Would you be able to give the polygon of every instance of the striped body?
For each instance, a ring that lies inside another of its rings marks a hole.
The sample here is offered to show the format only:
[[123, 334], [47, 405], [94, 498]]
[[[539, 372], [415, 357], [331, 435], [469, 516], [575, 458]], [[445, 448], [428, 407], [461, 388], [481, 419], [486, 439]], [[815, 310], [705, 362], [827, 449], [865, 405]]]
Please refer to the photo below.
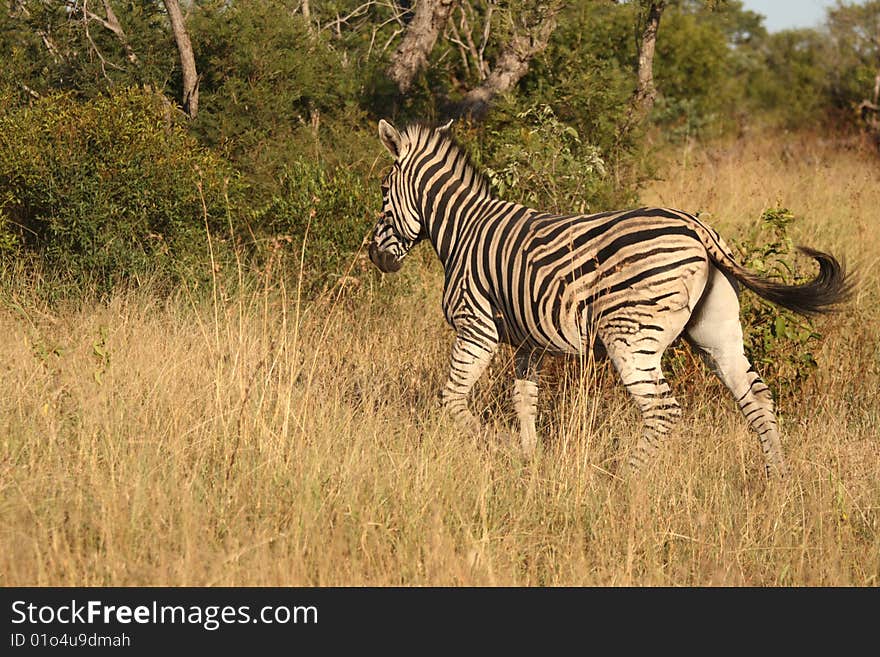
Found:
[[440, 130], [413, 125], [401, 134], [383, 120], [379, 134], [396, 161], [383, 186], [383, 216], [375, 227], [369, 257], [382, 271], [396, 271], [411, 248], [423, 238], [431, 241], [445, 269], [443, 311], [457, 335], [452, 351], [450, 376], [441, 396], [444, 406], [463, 424], [475, 429], [479, 426], [467, 405], [467, 396], [501, 341], [516, 348], [514, 396], [524, 452], [532, 453], [537, 439], [535, 428], [538, 368], [544, 353], [577, 354], [596, 348], [607, 353], [642, 413], [646, 431], [628, 459], [631, 467], [638, 468], [651, 459], [681, 412], [663, 376], [660, 363], [665, 348], [682, 334], [707, 357], [759, 436], [769, 469], [782, 473], [785, 469], [771, 395], [744, 355], [735, 280], [772, 301], [801, 312], [822, 312], [847, 296], [849, 284], [838, 262], [829, 255], [803, 249], [820, 263], [820, 276], [804, 286], [786, 286], [761, 278], [740, 267], [719, 235], [695, 216], [668, 208], [649, 208], [584, 215], [553, 215], [491, 197], [487, 182], [470, 163], [465, 153]]
[[[649, 320], [658, 312], [687, 306], [707, 278], [709, 259], [695, 229], [704, 225], [690, 215], [659, 208], [583, 215], [557, 216], [505, 204], [475, 225], [473, 232], [463, 238], [460, 251], [450, 259], [447, 280], [460, 281], [473, 277], [474, 298], [489, 304], [499, 338], [515, 346], [525, 345], [557, 354], [580, 354], [593, 343], [600, 325], [606, 337], [628, 343], [634, 338], [652, 342], [651, 333], [660, 329]], [[463, 287], [449, 284], [444, 302], [448, 320], [462, 301], [456, 297], [463, 293]], [[499, 254], [493, 258], [484, 257], [489, 253]]]

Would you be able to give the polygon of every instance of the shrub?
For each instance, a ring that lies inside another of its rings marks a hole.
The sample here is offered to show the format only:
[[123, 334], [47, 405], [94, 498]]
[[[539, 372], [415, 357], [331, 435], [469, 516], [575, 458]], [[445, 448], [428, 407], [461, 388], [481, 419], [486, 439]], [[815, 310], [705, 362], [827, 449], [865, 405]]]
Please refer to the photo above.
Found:
[[[381, 204], [378, 186], [359, 173], [345, 168], [333, 168], [322, 162], [302, 159], [296, 161], [284, 168], [277, 185], [277, 194], [265, 205], [252, 213], [251, 223], [270, 247], [259, 251], [263, 257], [269, 257], [273, 252], [273, 245], [287, 243], [297, 262], [287, 262], [293, 272], [299, 272], [299, 257], [303, 255], [302, 276], [307, 289], [315, 290], [350, 273], [351, 257], [358, 249], [374, 223], [374, 216]], [[359, 267], [355, 273], [362, 273]]]
[[[817, 367], [814, 351], [822, 337], [811, 320], [768, 302], [753, 294], [745, 294], [740, 299], [746, 354], [763, 375], [777, 398], [795, 394]], [[805, 282], [813, 277], [806, 271], [807, 258], [798, 255], [788, 231], [795, 217], [787, 208], [778, 207], [766, 210], [748, 238], [740, 244], [744, 266], [759, 274], [792, 282], [796, 284]]]
[[485, 173], [501, 198], [526, 204], [544, 210], [562, 212], [593, 212], [612, 192], [612, 185], [605, 162], [598, 148], [582, 140], [575, 128], [559, 120], [550, 105], [538, 104], [518, 113], [513, 121], [495, 123], [486, 130], [477, 154]]
[[[743, 329], [745, 353], [772, 391], [775, 399], [796, 397], [803, 385], [817, 369], [817, 362], [814, 354], [822, 338], [813, 321], [771, 303], [747, 291], [740, 294], [740, 317]], [[779, 207], [766, 210], [747, 237], [739, 242], [740, 262], [754, 273], [795, 284], [804, 282], [812, 277], [807, 271], [807, 259], [798, 254], [788, 233], [789, 226], [796, 219], [788, 209]], [[684, 343], [676, 343], [666, 356], [665, 366], [670, 373], [674, 388], [692, 386], [700, 382], [705, 383], [705, 370]]]
[[361, 79], [346, 54], [333, 49], [325, 31], [313, 32], [300, 13], [290, 10], [289, 3], [270, 0], [257, 3], [233, 3], [218, 1], [203, 3], [194, 9], [190, 25], [199, 59], [201, 110], [192, 128], [203, 142], [221, 151], [260, 188], [274, 186], [286, 166], [291, 166], [305, 151], [318, 156], [323, 149], [313, 144], [323, 125], [335, 116], [353, 113], [360, 91]]
[[737, 116], [743, 91], [740, 76], [755, 65], [750, 59], [749, 37], [764, 35], [756, 16], [742, 9], [739, 3], [714, 5], [692, 2], [671, 6], [664, 14], [658, 38], [654, 73], [659, 96], [654, 117], [669, 137], [678, 138], [725, 129], [725, 123]]
[[227, 235], [228, 199], [237, 195], [237, 179], [229, 165], [199, 146], [176, 121], [175, 111], [161, 95], [131, 90], [81, 103], [66, 95], [47, 95], [29, 107], [11, 109], [0, 116], [0, 257], [39, 257], [44, 269], [76, 284], [89, 280], [103, 290], [129, 278], [157, 270], [174, 278], [192, 274], [206, 258], [205, 224]]

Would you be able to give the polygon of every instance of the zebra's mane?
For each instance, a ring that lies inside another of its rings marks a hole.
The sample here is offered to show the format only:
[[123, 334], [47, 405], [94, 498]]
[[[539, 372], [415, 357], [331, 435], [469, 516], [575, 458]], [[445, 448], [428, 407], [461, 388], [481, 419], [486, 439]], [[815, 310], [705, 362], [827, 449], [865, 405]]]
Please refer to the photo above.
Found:
[[489, 180], [483, 172], [475, 165], [469, 152], [451, 136], [447, 130], [441, 130], [435, 125], [420, 121], [408, 125], [404, 130], [404, 134], [408, 138], [412, 148], [420, 150], [430, 148], [437, 148], [444, 151], [445, 159], [450, 162], [460, 162], [463, 180], [470, 180], [470, 186], [479, 194], [487, 197], [491, 195], [491, 186]]

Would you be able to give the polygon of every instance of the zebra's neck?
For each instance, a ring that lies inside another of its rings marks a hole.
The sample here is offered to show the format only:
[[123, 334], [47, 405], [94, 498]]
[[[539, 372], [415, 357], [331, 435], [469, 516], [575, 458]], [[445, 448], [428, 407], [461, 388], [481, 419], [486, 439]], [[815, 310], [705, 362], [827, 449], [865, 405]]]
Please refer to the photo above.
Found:
[[498, 209], [513, 204], [493, 198], [484, 190], [468, 185], [462, 181], [454, 181], [434, 192], [428, 191], [422, 200], [422, 209], [427, 236], [445, 268], [456, 255], [467, 236], [475, 227], [497, 213]]
[[461, 244], [462, 238], [476, 222], [480, 221], [494, 207], [505, 203], [491, 198], [489, 182], [472, 163], [468, 154], [444, 132], [419, 124], [407, 127], [406, 136], [410, 148], [400, 167], [409, 173], [412, 186], [409, 190], [410, 197], [421, 213], [422, 225], [425, 235], [432, 243], [445, 268]]

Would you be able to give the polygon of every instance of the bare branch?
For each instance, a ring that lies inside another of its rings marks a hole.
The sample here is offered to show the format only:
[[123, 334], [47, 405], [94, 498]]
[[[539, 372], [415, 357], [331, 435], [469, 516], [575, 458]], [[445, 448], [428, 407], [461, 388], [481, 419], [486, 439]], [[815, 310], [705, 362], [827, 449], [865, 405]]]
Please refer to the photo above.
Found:
[[62, 61], [63, 59], [57, 46], [45, 30], [38, 30], [37, 33], [55, 63]]
[[463, 65], [466, 71], [470, 72], [469, 51], [469, 47], [462, 39], [454, 21], [449, 21], [446, 38], [449, 42], [458, 47]]
[[341, 29], [343, 24], [347, 24], [351, 19], [365, 15], [371, 7], [377, 4], [376, 0], [369, 0], [357, 7], [345, 16], [341, 16], [337, 13], [335, 20], [328, 23], [320, 29], [325, 29], [334, 30], [339, 38], [341, 35]]
[[394, 30], [394, 31], [386, 41], [382, 49], [383, 54], [386, 50], [387, 51], [394, 39], [396, 39], [399, 35], [403, 34], [404, 30], [403, 28], [398, 28]]
[[[131, 46], [129, 40], [108, 0], [102, 0], [105, 12], [106, 18], [94, 13], [89, 8], [88, 0], [84, 0], [80, 3], [74, 0], [66, 0], [65, 4], [72, 15], [82, 14], [84, 27], [88, 30], [88, 21], [96, 22], [115, 35], [124, 49], [129, 62], [136, 65], [140, 64], [139, 60]], [[87, 35], [92, 45], [94, 45], [89, 33]], [[115, 69], [120, 67], [111, 64]]]
[[474, 28], [471, 23], [476, 17], [476, 13], [470, 0], [460, 0], [458, 8], [458, 21], [450, 19], [445, 38], [458, 48], [465, 69], [470, 73], [472, 66], [476, 71], [476, 76], [479, 81], [485, 80], [491, 69], [483, 56], [491, 34], [491, 22], [497, 0], [488, 0], [483, 18], [483, 24], [480, 30], [480, 42], [479, 47], [474, 40]]
[[[370, 45], [367, 52], [366, 58], [369, 59], [372, 52], [375, 41], [378, 34], [383, 28], [391, 23], [395, 23], [402, 24], [401, 15], [396, 6], [392, 5], [393, 11], [393, 15], [389, 18], [373, 26], [370, 41]], [[381, 52], [385, 52], [395, 38], [404, 32], [404, 28], [400, 27], [395, 29], [390, 37], [386, 41]]]
[[133, 50], [127, 37], [118, 19], [113, 10], [109, 0], [103, 0], [103, 4], [106, 16], [106, 21], [102, 22], [105, 27], [115, 34], [121, 43], [126, 53], [126, 57], [132, 64], [139, 65], [139, 59]]
[[639, 58], [637, 75], [638, 79], [636, 90], [633, 94], [627, 114], [615, 137], [615, 148], [619, 146], [625, 137], [633, 128], [644, 120], [652, 109], [657, 93], [653, 77], [653, 62], [660, 19], [667, 4], [666, 0], [652, 0], [649, 5], [647, 17], [639, 47]]
[[83, 24], [85, 35], [93, 51], [99, 60], [103, 76], [112, 84], [112, 80], [107, 73], [107, 64], [119, 70], [123, 70], [122, 68], [111, 63], [106, 60], [92, 38], [89, 27], [89, 18], [91, 15], [88, 9], [88, 0], [83, 0], [82, 6]]
[[459, 111], [464, 114], [469, 114], [476, 118], [482, 118], [488, 110], [489, 105], [494, 98], [511, 90], [528, 71], [531, 60], [546, 49], [557, 23], [556, 19], [561, 7], [561, 2], [554, 2], [542, 7], [524, 19], [525, 33], [514, 33], [500, 54], [491, 71], [481, 84], [467, 93], [460, 104]]
[[483, 78], [488, 74], [489, 69], [488, 64], [484, 58], [485, 50], [489, 42], [491, 31], [491, 20], [495, 5], [495, 0], [492, 0], [488, 6], [486, 17], [484, 21], [484, 28], [480, 45], [478, 51], [477, 60], [481, 69], [481, 73]]
[[42, 96], [39, 93], [24, 83], [20, 81], [20, 85], [24, 91], [30, 95], [33, 99], [38, 99]]
[[880, 72], [879, 70], [876, 76], [875, 75], [875, 80], [873, 92], [873, 104], [877, 106], [880, 101]]

